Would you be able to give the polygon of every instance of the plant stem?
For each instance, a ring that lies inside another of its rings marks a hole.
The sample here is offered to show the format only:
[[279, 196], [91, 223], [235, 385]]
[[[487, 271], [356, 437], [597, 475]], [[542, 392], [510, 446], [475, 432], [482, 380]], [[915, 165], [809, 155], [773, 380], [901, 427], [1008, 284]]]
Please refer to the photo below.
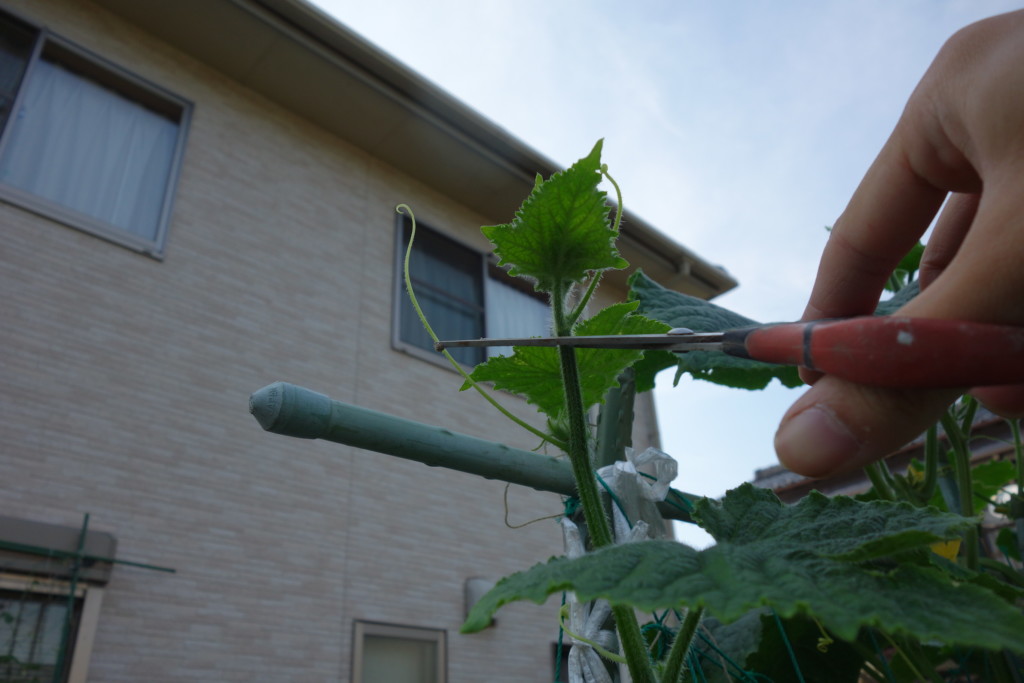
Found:
[[560, 628], [573, 639], [589, 646], [598, 654], [602, 657], [610, 661], [617, 663], [626, 663], [626, 659], [617, 654], [606, 649], [596, 642], [572, 631], [564, 622], [569, 615], [570, 604], [563, 604], [560, 613]]
[[889, 485], [884, 475], [881, 470], [879, 462], [875, 462], [865, 466], [864, 470], [867, 475], [880, 499], [890, 501], [896, 500], [895, 493]]
[[602, 506], [587, 446], [586, 427], [575, 348], [561, 345], [558, 349], [566, 398], [566, 407], [569, 426], [568, 455], [575, 479], [580, 501], [585, 517], [589, 535], [595, 548], [611, 545], [613, 541], [609, 523]]
[[569, 316], [567, 323], [570, 330], [576, 323], [584, 311], [601, 279], [602, 273], [598, 272], [592, 276], [591, 281], [585, 293]]
[[[569, 435], [567, 452], [575, 478], [580, 501], [590, 538], [594, 547], [599, 548], [612, 545], [613, 539], [609, 523], [600, 498], [588, 448], [587, 431], [578, 366], [574, 348], [562, 345], [558, 350], [566, 402]], [[622, 651], [634, 683], [655, 683], [645, 643], [634, 613], [631, 607], [620, 605], [612, 607]], [[561, 287], [555, 287], [551, 299], [555, 334], [561, 336], [571, 334], [571, 325], [566, 318], [565, 309], [566, 291]]]
[[622, 652], [626, 659], [629, 673], [633, 683], [657, 683], [646, 648], [646, 642], [643, 637], [633, 608], [625, 605], [615, 605], [612, 609], [616, 624]]
[[899, 476], [892, 473], [886, 460], [883, 459], [876, 462], [879, 472], [885, 481], [890, 490], [893, 492], [894, 500], [912, 500], [912, 496], [909, 488]]
[[[952, 449], [954, 470], [959, 494], [959, 514], [968, 517], [974, 517], [974, 508], [971, 463], [971, 455], [962, 428], [952, 414], [952, 409], [943, 414], [941, 421]], [[976, 523], [965, 532], [964, 541], [965, 562], [967, 567], [972, 570], [976, 570], [978, 566], [979, 552], [978, 528]]]
[[886, 633], [882, 631], [882, 634], [902, 657], [914, 675], [914, 681], [922, 681], [926, 679], [935, 683], [942, 683], [942, 679], [935, 671], [933, 666], [924, 656], [916, 642], [901, 638], [899, 643]]
[[969, 395], [964, 395], [961, 404], [964, 409], [961, 419], [961, 432], [966, 438], [969, 437], [973, 427], [973, 422], [977, 412], [979, 405], [978, 401]]
[[691, 645], [704, 612], [704, 608], [694, 608], [689, 610], [674, 640], [668, 655], [661, 683], [676, 683], [682, 680], [685, 659]]
[[1010, 506], [1010, 515], [1015, 521], [1017, 543], [1020, 556], [1024, 558], [1024, 445], [1021, 438], [1020, 419], [1008, 420], [1013, 437], [1015, 461], [1017, 470], [1017, 492], [1016, 497], [1011, 497]]
[[935, 424], [927, 430], [926, 435], [924, 454], [925, 456], [925, 465], [924, 480], [920, 491], [922, 504], [926, 506], [934, 494], [937, 484], [938, 462], [938, 450], [937, 429]]
[[1017, 481], [1018, 487], [1017, 492], [1018, 496], [1024, 498], [1024, 445], [1022, 441], [1020, 425], [1020, 419], [1008, 420], [1011, 431], [1013, 437], [1015, 460], [1017, 471]]

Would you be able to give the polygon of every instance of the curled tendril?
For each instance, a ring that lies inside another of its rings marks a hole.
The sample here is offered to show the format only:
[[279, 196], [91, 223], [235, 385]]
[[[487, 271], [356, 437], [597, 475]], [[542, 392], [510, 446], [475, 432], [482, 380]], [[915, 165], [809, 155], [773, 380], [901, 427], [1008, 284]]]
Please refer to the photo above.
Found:
[[[549, 435], [527, 423], [510, 412], [477, 383], [456, 359], [446, 349], [440, 351], [460, 375], [486, 400], [503, 415], [531, 433], [563, 450], [567, 449], [565, 445]], [[406, 249], [403, 267], [404, 282], [412, 305], [419, 319], [430, 337], [435, 344], [439, 343], [439, 338], [430, 325], [420, 306], [415, 294], [410, 273], [410, 264], [413, 244], [416, 236], [416, 221], [414, 213], [409, 205], [401, 203], [395, 207], [396, 213], [407, 215], [411, 222], [410, 238]]]
[[826, 631], [818, 619], [811, 617], [819, 629], [821, 636], [817, 641], [817, 650], [822, 653], [827, 653], [830, 646], [835, 642]]

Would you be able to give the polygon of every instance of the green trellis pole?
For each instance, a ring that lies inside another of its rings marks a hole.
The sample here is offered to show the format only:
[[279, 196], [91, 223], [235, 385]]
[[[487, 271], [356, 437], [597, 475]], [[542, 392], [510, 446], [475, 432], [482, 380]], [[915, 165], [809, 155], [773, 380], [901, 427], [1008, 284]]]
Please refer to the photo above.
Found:
[[66, 656], [73, 620], [74, 606], [79, 575], [82, 565], [81, 558], [84, 550], [90, 515], [86, 513], [80, 530], [77, 547], [72, 565], [68, 596], [66, 601], [65, 616], [62, 628], [60, 645], [52, 679], [52, 683], [60, 683], [64, 676], [64, 669], [66, 665]]
[[[333, 400], [322, 394], [286, 382], [276, 382], [253, 393], [250, 398], [250, 411], [265, 431], [293, 437], [325, 440], [412, 460], [431, 466], [438, 466], [568, 496], [575, 496], [575, 485], [568, 461], [511, 447]], [[663, 517], [687, 522], [692, 521], [687, 511], [698, 496], [671, 490], [667, 501], [658, 504]]]

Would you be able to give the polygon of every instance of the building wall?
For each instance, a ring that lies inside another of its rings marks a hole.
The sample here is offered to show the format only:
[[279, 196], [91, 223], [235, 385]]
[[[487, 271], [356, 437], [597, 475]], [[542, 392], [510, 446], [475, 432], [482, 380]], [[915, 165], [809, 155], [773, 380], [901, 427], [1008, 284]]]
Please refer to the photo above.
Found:
[[[498, 577], [561, 552], [559, 528], [550, 520], [519, 529], [505, 527], [504, 484], [331, 444], [265, 434], [247, 412], [248, 393], [280, 378], [358, 405], [527, 448], [536, 440], [499, 417], [447, 370], [390, 348], [395, 203], [409, 202], [423, 220], [485, 250], [476, 226], [495, 219], [474, 214], [83, 0], [2, 0], [1, 5], [196, 103], [163, 261], [149, 258], [9, 205], [0, 203], [0, 344], [3, 348], [0, 366], [0, 514], [77, 527], [89, 512], [92, 527], [117, 536], [119, 558], [176, 568], [174, 575], [118, 565], [104, 599], [89, 677], [97, 681], [348, 681], [353, 619], [447, 629], [450, 681], [548, 681], [551, 643], [557, 638], [556, 606], [513, 605], [502, 610], [497, 627], [477, 636], [459, 636], [465, 578]], [[561, 511], [559, 497], [513, 486], [508, 511], [514, 523]], [[506, 395], [507, 406], [532, 420], [534, 409]]]

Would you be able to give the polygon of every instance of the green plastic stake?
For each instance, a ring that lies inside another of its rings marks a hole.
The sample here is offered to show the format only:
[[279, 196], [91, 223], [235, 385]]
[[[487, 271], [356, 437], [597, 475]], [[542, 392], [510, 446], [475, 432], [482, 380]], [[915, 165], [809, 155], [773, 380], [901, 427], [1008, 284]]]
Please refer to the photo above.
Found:
[[[250, 411], [265, 431], [288, 436], [310, 439], [321, 439], [411, 460], [431, 466], [438, 466], [567, 496], [575, 496], [576, 489], [569, 464], [564, 460], [515, 448], [333, 400], [323, 394], [285, 382], [275, 382], [253, 393], [250, 398]], [[689, 514], [675, 505], [662, 502], [657, 506], [665, 518], [691, 522]], [[670, 490], [670, 497], [681, 496], [691, 502], [698, 500], [698, 496]]]

